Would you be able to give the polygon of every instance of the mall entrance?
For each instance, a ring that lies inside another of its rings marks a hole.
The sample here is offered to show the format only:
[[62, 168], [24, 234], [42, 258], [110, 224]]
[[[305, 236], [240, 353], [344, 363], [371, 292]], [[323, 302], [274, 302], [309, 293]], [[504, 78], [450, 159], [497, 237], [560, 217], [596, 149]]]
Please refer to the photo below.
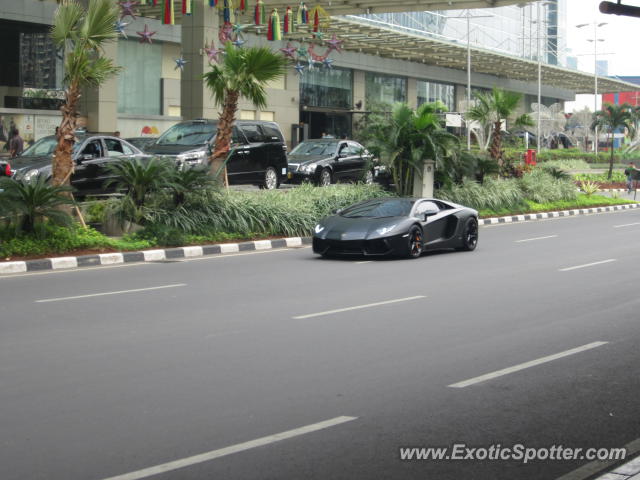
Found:
[[310, 139], [318, 138], [322, 138], [323, 133], [338, 138], [351, 138], [352, 130], [352, 112], [320, 111], [302, 110], [300, 117], [302, 122], [308, 125], [308, 134]]

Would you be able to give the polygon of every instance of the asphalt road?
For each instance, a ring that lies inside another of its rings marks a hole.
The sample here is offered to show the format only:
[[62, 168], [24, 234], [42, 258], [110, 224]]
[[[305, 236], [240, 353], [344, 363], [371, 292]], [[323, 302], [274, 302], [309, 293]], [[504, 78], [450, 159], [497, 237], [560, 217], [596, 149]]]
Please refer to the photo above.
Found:
[[[620, 447], [640, 437], [639, 405], [640, 325], [638, 283], [640, 211], [623, 212], [483, 227], [477, 252], [433, 253], [416, 260], [325, 260], [314, 257], [309, 248], [230, 255], [187, 260], [0, 277], [0, 480], [209, 479], [554, 479], [574, 470], [588, 461], [401, 461], [400, 447], [444, 447], [459, 443], [474, 447], [523, 445], [527, 447]], [[564, 352], [539, 365], [521, 364]], [[521, 365], [494, 378], [475, 378]], [[477, 379], [462, 388], [451, 387], [469, 379]]]

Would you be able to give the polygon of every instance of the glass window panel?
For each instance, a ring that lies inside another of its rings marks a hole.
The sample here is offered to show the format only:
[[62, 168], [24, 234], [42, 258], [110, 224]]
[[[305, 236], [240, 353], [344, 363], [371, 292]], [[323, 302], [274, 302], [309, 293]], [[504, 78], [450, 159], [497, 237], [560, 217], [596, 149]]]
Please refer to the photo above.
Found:
[[424, 103], [432, 103], [438, 101], [442, 102], [447, 108], [448, 110], [453, 111], [455, 110], [454, 100], [455, 96], [455, 88], [453, 85], [417, 80], [417, 101], [418, 105], [422, 105]]
[[241, 110], [240, 113], [240, 119], [243, 120], [255, 120], [256, 118], [256, 111], [254, 110]]
[[158, 43], [149, 44], [119, 39], [118, 44], [118, 63], [123, 67], [123, 71], [118, 75], [118, 112], [123, 113], [149, 115], [162, 115], [161, 104], [162, 46]]
[[300, 83], [300, 90], [301, 104], [307, 106], [352, 109], [352, 87], [353, 83], [352, 70], [348, 69], [334, 68], [329, 69], [323, 69], [317, 68], [311, 71], [306, 71], [302, 77]]
[[406, 102], [407, 98], [406, 92], [407, 90], [407, 82], [405, 77], [397, 77], [388, 75], [384, 75], [371, 72], [366, 72], [365, 83], [365, 97], [368, 107], [377, 104], [392, 104], [398, 102]]

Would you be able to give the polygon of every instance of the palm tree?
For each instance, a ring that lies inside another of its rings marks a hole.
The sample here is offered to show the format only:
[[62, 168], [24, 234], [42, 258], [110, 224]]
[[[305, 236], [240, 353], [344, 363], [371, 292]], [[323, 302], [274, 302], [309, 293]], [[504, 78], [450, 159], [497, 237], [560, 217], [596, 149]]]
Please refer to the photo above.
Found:
[[[522, 95], [517, 93], [508, 91], [494, 87], [490, 93], [479, 92], [475, 95], [476, 103], [469, 111], [467, 115], [469, 119], [479, 122], [487, 131], [487, 146], [491, 137], [490, 157], [498, 161], [498, 165], [502, 165], [502, 124], [503, 120], [509, 121], [512, 117], [519, 104]], [[528, 114], [524, 114], [513, 119], [514, 126], [533, 126], [534, 122]]]
[[285, 75], [285, 68], [288, 63], [284, 56], [272, 52], [269, 48], [263, 47], [240, 48], [235, 46], [230, 42], [226, 42], [224, 58], [220, 64], [213, 65], [210, 71], [204, 75], [205, 83], [211, 91], [215, 104], [222, 107], [217, 128], [214, 150], [209, 160], [212, 174], [218, 174], [230, 149], [232, 132], [233, 127], [240, 97], [247, 98], [258, 110], [267, 106], [267, 99], [265, 85]]
[[390, 116], [380, 116], [368, 126], [371, 149], [390, 170], [396, 189], [400, 195], [408, 195], [412, 194], [414, 175], [422, 175], [422, 167], [424, 159], [433, 159], [436, 163], [436, 169], [442, 168], [446, 158], [454, 151], [458, 144], [458, 138], [447, 132], [440, 124], [440, 114], [444, 109], [444, 105], [438, 102], [423, 104], [415, 111], [405, 104], [396, 104]]
[[627, 129], [633, 137], [635, 129], [634, 124], [634, 120], [630, 105], [626, 103], [622, 105], [605, 104], [602, 110], [595, 112], [593, 121], [590, 128], [595, 131], [596, 127], [609, 132], [611, 144], [610, 157], [608, 175], [608, 179], [611, 179], [614, 159], [614, 145], [613, 143], [615, 130], [620, 129]]
[[110, 0], [91, 0], [86, 10], [74, 0], [64, 0], [58, 8], [54, 18], [51, 34], [54, 44], [64, 51], [64, 68], [65, 102], [61, 108], [62, 114], [62, 121], [59, 128], [58, 141], [52, 166], [52, 177], [54, 185], [68, 184], [70, 176], [73, 170], [72, 151], [75, 139], [74, 132], [76, 128], [77, 107], [82, 87], [98, 86], [120, 71], [120, 67], [116, 66], [112, 60], [103, 56], [103, 45], [116, 39], [118, 34], [114, 27], [119, 15], [118, 7]]

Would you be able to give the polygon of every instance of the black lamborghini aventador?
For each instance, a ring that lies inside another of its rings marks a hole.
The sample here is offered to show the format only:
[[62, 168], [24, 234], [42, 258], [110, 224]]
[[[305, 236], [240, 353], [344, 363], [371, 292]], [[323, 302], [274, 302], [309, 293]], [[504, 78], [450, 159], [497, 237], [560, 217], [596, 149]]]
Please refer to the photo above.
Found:
[[351, 255], [382, 256], [393, 255], [417, 258], [426, 250], [453, 249], [470, 251], [476, 248], [478, 240], [478, 211], [443, 200], [424, 198], [378, 198], [359, 203], [338, 211], [334, 215], [321, 220], [315, 227], [313, 238], [313, 252], [324, 256]]

